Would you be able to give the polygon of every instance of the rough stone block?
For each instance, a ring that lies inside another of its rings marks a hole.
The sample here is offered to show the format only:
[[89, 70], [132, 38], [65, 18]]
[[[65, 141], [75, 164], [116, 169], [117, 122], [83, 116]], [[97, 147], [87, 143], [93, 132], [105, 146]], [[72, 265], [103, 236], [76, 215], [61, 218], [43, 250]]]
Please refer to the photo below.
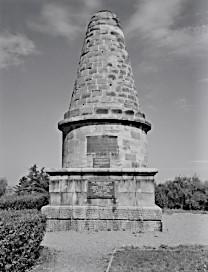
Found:
[[136, 154], [131, 154], [133, 153], [129, 154], [125, 154], [125, 159], [127, 160], [136, 161]]
[[51, 180], [51, 182], [49, 184], [49, 192], [60, 192], [61, 190], [60, 186], [60, 182], [59, 179], [55, 179], [57, 180]]
[[136, 191], [135, 188], [136, 190], [135, 182], [134, 180], [122, 179], [120, 180], [118, 180], [117, 183], [117, 191], [120, 192], [130, 192], [134, 193]]
[[50, 204], [53, 205], [60, 205], [61, 203], [61, 194], [58, 192], [54, 192], [56, 193], [51, 192], [50, 195]]
[[131, 132], [131, 136], [133, 139], [140, 140], [141, 139], [141, 135], [139, 131], [136, 131], [132, 130]]
[[142, 199], [143, 203], [147, 206], [150, 206], [154, 204], [155, 200], [154, 194], [150, 192], [151, 193], [142, 192]]
[[61, 205], [73, 205], [74, 199], [74, 198], [76, 195], [76, 193], [68, 192], [64, 192], [62, 193], [61, 194]]
[[135, 206], [136, 204], [135, 193], [129, 192], [121, 192], [116, 194], [117, 199], [117, 203], [121, 206]]

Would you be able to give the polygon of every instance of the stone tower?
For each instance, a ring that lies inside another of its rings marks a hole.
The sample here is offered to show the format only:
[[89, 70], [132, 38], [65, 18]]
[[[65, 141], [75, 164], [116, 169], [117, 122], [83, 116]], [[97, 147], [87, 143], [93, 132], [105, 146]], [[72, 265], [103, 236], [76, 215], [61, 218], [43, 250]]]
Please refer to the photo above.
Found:
[[161, 209], [155, 205], [154, 194], [154, 176], [158, 170], [147, 167], [147, 133], [151, 128], [151, 124], [145, 119], [145, 115], [141, 113], [138, 98], [128, 54], [125, 47], [124, 36], [117, 16], [110, 11], [99, 11], [90, 20], [83, 46], [71, 100], [68, 111], [64, 114], [64, 120], [60, 121], [58, 125], [63, 134], [62, 163], [62, 169], [47, 171], [50, 175], [50, 205], [43, 207], [42, 212], [47, 215], [48, 230], [121, 230], [144, 231], [161, 230], [162, 226], [161, 215]]

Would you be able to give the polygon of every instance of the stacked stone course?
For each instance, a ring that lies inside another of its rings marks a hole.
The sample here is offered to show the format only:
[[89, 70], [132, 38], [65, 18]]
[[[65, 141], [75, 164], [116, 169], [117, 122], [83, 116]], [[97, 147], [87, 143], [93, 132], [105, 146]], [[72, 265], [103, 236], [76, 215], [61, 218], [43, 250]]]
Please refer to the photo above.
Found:
[[69, 111], [65, 114], [65, 118], [71, 118], [79, 116], [90, 115], [104, 114], [108, 114], [108, 117], [119, 118], [124, 117], [122, 118], [134, 120], [146, 117], [139, 111], [139, 103], [133, 77], [132, 70], [129, 60], [124, 41], [124, 36], [117, 17], [113, 13], [103, 12], [93, 16], [89, 25], [81, 54], [77, 76], [74, 87]]
[[58, 127], [63, 132], [62, 169], [48, 171], [51, 177], [50, 182], [50, 205], [43, 207], [42, 211], [47, 217], [48, 230], [75, 230], [79, 231], [88, 230], [123, 230], [140, 231], [161, 230], [162, 226], [161, 217], [161, 209], [155, 205], [154, 194], [154, 176], [158, 170], [148, 168], [147, 153], [147, 133], [151, 128], [150, 122], [146, 121], [145, 116], [140, 110], [139, 101], [128, 54], [125, 46], [124, 35], [116, 15], [108, 11], [102, 11], [97, 13], [92, 17], [88, 26], [81, 54], [76, 78], [68, 111], [64, 114], [64, 120], [59, 122]]

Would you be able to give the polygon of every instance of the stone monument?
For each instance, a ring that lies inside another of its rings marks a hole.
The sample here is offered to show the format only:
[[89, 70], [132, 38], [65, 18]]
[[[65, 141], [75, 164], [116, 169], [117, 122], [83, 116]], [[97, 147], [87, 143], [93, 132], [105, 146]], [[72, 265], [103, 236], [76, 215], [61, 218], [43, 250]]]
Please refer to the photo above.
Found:
[[162, 230], [162, 216], [161, 209], [155, 205], [154, 184], [154, 177], [158, 170], [147, 167], [147, 132], [151, 129], [151, 125], [140, 110], [138, 98], [128, 54], [125, 47], [124, 36], [118, 18], [114, 13], [107, 11], [98, 11], [91, 19], [88, 26], [83, 46], [69, 109], [65, 114], [63, 120], [58, 123], [58, 128], [63, 132], [62, 168], [57, 170], [49, 170], [50, 180], [50, 205], [42, 207], [42, 212], [47, 216], [47, 231], [70, 230], [82, 231], [87, 229], [96, 231], [107, 230], [152, 231]]

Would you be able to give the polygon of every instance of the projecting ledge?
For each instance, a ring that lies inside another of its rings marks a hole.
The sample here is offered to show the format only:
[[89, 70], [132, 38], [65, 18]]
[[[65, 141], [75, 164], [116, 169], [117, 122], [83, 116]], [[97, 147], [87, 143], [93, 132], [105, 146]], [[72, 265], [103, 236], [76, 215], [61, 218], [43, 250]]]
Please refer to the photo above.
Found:
[[80, 116], [71, 118], [67, 118], [59, 122], [58, 125], [59, 130], [64, 131], [68, 131], [84, 126], [90, 125], [94, 125], [113, 124], [119, 124], [124, 125], [131, 126], [143, 129], [146, 133], [150, 130], [151, 130], [151, 124], [143, 118], [139, 118], [133, 119], [129, 117], [129, 118], [116, 117], [110, 116], [97, 115], [93, 115], [91, 116]]
[[106, 174], [127, 175], [148, 176], [155, 176], [158, 172], [158, 170], [154, 168], [62, 168], [60, 169], [47, 169], [47, 171], [46, 171], [50, 176], [63, 175], [68, 175], [72, 174], [76, 175], [89, 174], [94, 174], [99, 175]]

